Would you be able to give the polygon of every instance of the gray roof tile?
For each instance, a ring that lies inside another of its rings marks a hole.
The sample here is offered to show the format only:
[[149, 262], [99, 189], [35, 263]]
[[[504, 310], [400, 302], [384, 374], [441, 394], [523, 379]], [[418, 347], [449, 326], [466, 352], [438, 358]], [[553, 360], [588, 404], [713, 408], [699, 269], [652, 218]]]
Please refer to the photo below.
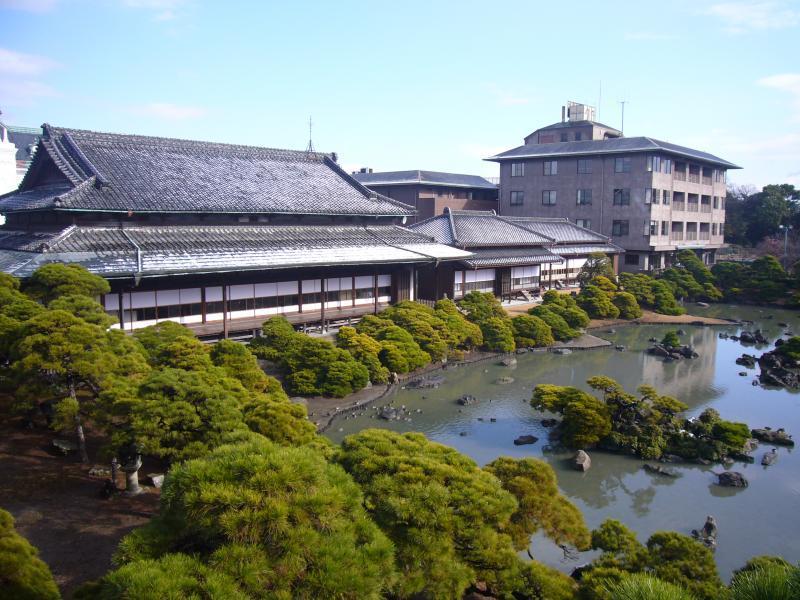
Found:
[[520, 146], [488, 158], [485, 160], [500, 162], [506, 160], [524, 158], [538, 158], [568, 156], [583, 156], [599, 154], [640, 152], [654, 152], [659, 151], [732, 169], [741, 168], [736, 165], [709, 153], [646, 137], [622, 137], [603, 140], [595, 140], [560, 142]]
[[497, 185], [480, 176], [475, 175], [451, 173], [422, 170], [409, 170], [405, 171], [395, 171], [364, 173], [354, 173], [353, 176], [360, 182], [367, 186], [421, 184], [441, 186], [486, 189], [498, 189]]
[[446, 209], [445, 213], [415, 224], [410, 228], [435, 238], [443, 243], [472, 248], [495, 246], [540, 246], [552, 243], [552, 238], [510, 221], [497, 215], [492, 211], [463, 211]]
[[607, 237], [600, 234], [589, 229], [579, 226], [565, 218], [552, 218], [524, 217], [506, 216], [505, 219], [515, 223], [554, 240], [558, 243], [595, 242], [602, 242], [609, 241]]
[[429, 237], [398, 226], [376, 225], [234, 226], [140, 226], [124, 228], [73, 226], [61, 231], [33, 233], [0, 229], [0, 264], [5, 271], [20, 276], [29, 276], [39, 265], [49, 262], [67, 262], [81, 264], [93, 272], [107, 276], [130, 276], [137, 271], [137, 247], [139, 248], [143, 275], [274, 269], [352, 264], [419, 263], [440, 260], [463, 260], [472, 254], [443, 245]]
[[[313, 214], [336, 215], [403, 216], [415, 214], [412, 207], [370, 191], [342, 170], [330, 155], [324, 154], [153, 137], [102, 133], [46, 126], [32, 167], [18, 192], [0, 198], [0, 212], [47, 208], [75, 210], [154, 212]], [[30, 190], [37, 161], [43, 161], [48, 154], [76, 189], [48, 196], [48, 192]]]
[[460, 262], [472, 268], [543, 264], [544, 263], [560, 264], [564, 261], [560, 256], [542, 248], [538, 249], [534, 248], [513, 249], [505, 248], [482, 248], [473, 250], [474, 256]]

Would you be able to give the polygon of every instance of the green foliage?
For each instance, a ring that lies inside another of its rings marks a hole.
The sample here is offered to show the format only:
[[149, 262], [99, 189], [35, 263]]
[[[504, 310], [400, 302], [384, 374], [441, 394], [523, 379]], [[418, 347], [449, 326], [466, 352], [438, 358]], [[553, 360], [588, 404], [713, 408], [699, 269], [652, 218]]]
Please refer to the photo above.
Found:
[[521, 574], [522, 584], [515, 594], [515, 598], [524, 598], [530, 600], [574, 600], [574, 596], [577, 585], [573, 579], [557, 570], [537, 562], [533, 561], [527, 563], [522, 567]]
[[796, 286], [796, 282], [791, 279], [774, 256], [768, 255], [759, 258], [748, 264], [725, 262], [721, 262], [714, 265], [711, 270], [722, 290], [723, 298], [730, 300], [741, 300], [753, 302], [772, 302], [783, 298], [788, 294], [789, 289]]
[[389, 320], [372, 315], [368, 315], [361, 320], [356, 327], [357, 331], [378, 341], [381, 347], [378, 356], [382, 365], [387, 368], [389, 372], [400, 373], [406, 373], [427, 365], [431, 360], [430, 355], [423, 351], [419, 345], [413, 338], [410, 333], [399, 327]]
[[655, 312], [667, 315], [680, 315], [685, 313], [685, 309], [678, 305], [672, 289], [666, 282], [659, 280], [652, 281], [651, 287], [654, 298], [654, 303], [653, 305]]
[[432, 361], [440, 361], [446, 357], [450, 348], [455, 346], [456, 340], [445, 322], [436, 315], [433, 309], [418, 303], [406, 301], [390, 307], [380, 313], [378, 317], [392, 321], [396, 325], [408, 332], [424, 351], [430, 356]]
[[719, 441], [731, 448], [737, 450], [741, 449], [750, 437], [750, 430], [747, 424], [721, 420], [712, 426], [712, 435], [714, 439]]
[[165, 321], [158, 324], [139, 329], [134, 332], [134, 337], [142, 346], [150, 364], [154, 366], [163, 365], [167, 360], [169, 353], [166, 348], [176, 342], [187, 340], [196, 340], [195, 336], [186, 326], [170, 321]]
[[598, 275], [590, 280], [589, 284], [597, 287], [606, 292], [617, 292], [617, 286], [608, 276]]
[[392, 592], [403, 598], [421, 594], [425, 597], [448, 599], [460, 598], [465, 588], [476, 580], [486, 581], [492, 588], [500, 591], [514, 585], [508, 582], [517, 577], [519, 564], [509, 536], [503, 532], [518, 507], [514, 497], [502, 488], [500, 481], [490, 473], [481, 469], [470, 459], [451, 448], [427, 440], [423, 435], [415, 433], [400, 434], [395, 432], [372, 429], [349, 436], [343, 442], [337, 460], [362, 488], [367, 508], [375, 521], [395, 544], [398, 572], [402, 573]]
[[770, 555], [759, 555], [751, 558], [746, 562], [744, 566], [734, 571], [733, 580], [740, 574], [760, 569], [774, 567], [791, 568], [791, 564], [782, 557]]
[[497, 298], [491, 292], [484, 292], [472, 291], [465, 295], [462, 299], [458, 301], [458, 306], [467, 312], [468, 319], [474, 323], [480, 323], [490, 318], [496, 317], [501, 318], [506, 318], [507, 314]]
[[284, 382], [289, 393], [293, 395], [321, 395], [337, 397], [343, 397], [364, 387], [369, 380], [369, 371], [364, 365], [356, 360], [349, 351], [335, 347], [331, 342], [296, 332], [284, 317], [272, 317], [263, 325], [263, 336], [251, 342], [251, 349], [257, 356], [276, 362], [284, 374]]
[[619, 274], [619, 280], [621, 289], [632, 294], [640, 305], [648, 307], [654, 307], [655, 303], [655, 297], [652, 285], [655, 280], [651, 277], [643, 273], [632, 273], [624, 272]]
[[591, 318], [602, 319], [615, 319], [619, 317], [620, 311], [611, 301], [611, 296], [600, 288], [593, 285], [588, 285], [581, 290], [577, 298], [577, 303]]
[[661, 345], [672, 348], [676, 348], [682, 346], [681, 341], [677, 331], [672, 331], [668, 331], [663, 337], [661, 341]]
[[540, 347], [552, 345], [554, 342], [552, 331], [549, 325], [539, 317], [527, 315], [518, 315], [512, 319], [512, 326], [514, 334], [514, 341], [517, 347]]
[[136, 598], [138, 600], [160, 600], [166, 598], [202, 598], [226, 600], [247, 600], [253, 597], [244, 592], [233, 578], [206, 565], [194, 557], [179, 553], [165, 555], [158, 559], [139, 560], [111, 572], [98, 581], [85, 584], [74, 595], [75, 600], [123, 600]]
[[660, 281], [668, 283], [675, 297], [684, 299], [693, 300], [701, 298], [704, 292], [703, 286], [697, 282], [689, 271], [683, 268], [677, 267], [671, 267], [663, 272], [660, 277]]
[[65, 296], [60, 296], [52, 301], [47, 307], [53, 310], [63, 310], [72, 314], [82, 319], [87, 322], [97, 325], [105, 329], [117, 322], [117, 319], [107, 314], [102, 306], [96, 301], [88, 296], [76, 295], [69, 295]]
[[15, 531], [13, 516], [4, 510], [0, 509], [0, 597], [17, 600], [56, 600], [61, 597], [49, 568], [38, 556], [38, 550], [23, 537]]
[[519, 506], [512, 516], [508, 531], [517, 550], [527, 549], [534, 534], [540, 531], [557, 544], [569, 544], [581, 550], [589, 549], [591, 537], [579, 510], [558, 490], [556, 476], [551, 466], [543, 461], [531, 458], [518, 459], [500, 457], [483, 467], [499, 479], [504, 489], [514, 495]]
[[214, 365], [221, 368], [227, 377], [235, 378], [249, 391], [269, 394], [277, 400], [284, 400], [288, 399], [278, 381], [274, 378], [267, 375], [258, 364], [256, 357], [245, 345], [229, 340], [221, 340], [211, 348], [210, 359]]
[[604, 277], [610, 280], [615, 279], [615, 276], [611, 259], [603, 253], [599, 252], [590, 254], [577, 276], [578, 281], [581, 287], [589, 285], [591, 281], [597, 277]]
[[[737, 572], [731, 583], [730, 600], [795, 600], [800, 597], [800, 568], [774, 561], [768, 562], [762, 559], [760, 566]], [[778, 557], [768, 557], [773, 559]]]
[[482, 322], [480, 325], [484, 341], [484, 348], [490, 351], [497, 352], [511, 352], [515, 349], [514, 334], [511, 322], [508, 318], [492, 317]]
[[434, 307], [436, 315], [445, 322], [450, 332], [451, 339], [455, 341], [455, 348], [468, 349], [479, 347], [483, 344], [483, 337], [480, 329], [476, 324], [469, 321], [461, 312], [453, 301], [449, 299], [443, 299], [436, 302]]
[[0, 360], [10, 360], [11, 349], [17, 342], [21, 334], [23, 323], [29, 319], [43, 312], [45, 308], [16, 289], [14, 282], [18, 284], [18, 280], [13, 278], [4, 280], [6, 284], [0, 286]]
[[714, 276], [708, 267], [702, 261], [694, 251], [690, 250], [680, 250], [676, 256], [677, 260], [681, 267], [687, 270], [698, 284], [703, 285], [707, 283], [714, 284], [715, 280]]
[[647, 541], [649, 571], [657, 578], [681, 586], [699, 600], [717, 600], [722, 592], [723, 586], [719, 577], [712, 552], [704, 545], [687, 536], [673, 532], [656, 532]]
[[638, 318], [642, 316], [642, 311], [634, 295], [624, 291], [622, 292], [618, 292], [613, 296], [612, 301], [619, 311], [619, 317], [623, 319], [629, 320]]
[[110, 292], [110, 286], [106, 280], [90, 272], [78, 264], [50, 263], [38, 268], [25, 283], [23, 291], [33, 298], [47, 305], [56, 298], [63, 296], [86, 296], [93, 298]]
[[548, 290], [543, 296], [543, 306], [562, 317], [571, 328], [576, 329], [584, 328], [589, 325], [590, 319], [587, 313], [579, 307], [574, 297], [569, 294], [560, 294], [554, 290]]
[[[541, 304], [528, 310], [529, 315], [536, 317], [548, 325], [552, 332], [552, 337], [557, 340], [564, 341], [572, 339], [579, 336], [580, 332], [570, 326], [564, 318], [556, 311], [560, 309], [564, 311], [571, 310], [562, 308], [552, 304]], [[555, 311], [550, 307], [557, 307]]]
[[586, 392], [570, 386], [559, 386], [547, 384], [540, 384], [535, 387], [531, 403], [534, 408], [562, 414], [563, 418], [560, 426], [562, 442], [570, 448], [582, 448], [591, 447], [604, 438], [611, 432], [611, 422], [609, 412], [604, 402], [598, 400]]
[[607, 587], [611, 600], [694, 600], [694, 597], [679, 586], [663, 581], [650, 575], [642, 574], [634, 574], [623, 577], [620, 581], [611, 584]]
[[380, 342], [366, 334], [358, 333], [353, 327], [341, 327], [337, 335], [337, 346], [350, 352], [357, 361], [366, 367], [369, 373], [370, 381], [374, 383], [386, 383], [388, 380], [389, 370], [381, 363], [380, 354], [382, 348]]
[[118, 562], [133, 568], [178, 552], [189, 552], [215, 572], [234, 580], [246, 597], [295, 598], [381, 598], [394, 579], [392, 545], [367, 516], [360, 490], [340, 467], [328, 463], [310, 448], [279, 447], [254, 434], [250, 434], [237, 443], [218, 447], [205, 458], [175, 465], [167, 476], [162, 494], [159, 516], [124, 539], [116, 557]]

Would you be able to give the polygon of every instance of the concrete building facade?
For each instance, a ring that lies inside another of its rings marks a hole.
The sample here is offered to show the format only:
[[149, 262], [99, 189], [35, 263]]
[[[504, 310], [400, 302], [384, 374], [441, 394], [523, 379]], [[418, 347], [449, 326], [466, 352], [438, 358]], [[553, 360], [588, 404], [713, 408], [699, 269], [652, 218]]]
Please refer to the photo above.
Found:
[[716, 250], [723, 245], [727, 170], [740, 167], [711, 154], [646, 137], [624, 137], [621, 131], [594, 121], [593, 107], [571, 104], [562, 122], [536, 130], [525, 138], [525, 144], [487, 159], [500, 163], [500, 214], [508, 216], [561, 217], [607, 236], [626, 251], [621, 269], [628, 271], [655, 271], [668, 267], [676, 251], [687, 248], [695, 251], [708, 264], [714, 263]]

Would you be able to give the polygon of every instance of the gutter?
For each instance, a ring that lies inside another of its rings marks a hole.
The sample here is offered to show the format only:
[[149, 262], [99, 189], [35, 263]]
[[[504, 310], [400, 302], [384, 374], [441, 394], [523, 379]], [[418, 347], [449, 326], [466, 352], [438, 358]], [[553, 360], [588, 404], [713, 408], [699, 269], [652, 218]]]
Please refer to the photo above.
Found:
[[142, 262], [142, 252], [140, 247], [127, 232], [124, 227], [119, 227], [122, 234], [126, 239], [136, 250], [136, 261], [137, 267], [134, 273], [134, 280], [137, 287], [141, 280], [143, 275], [142, 274], [143, 267]]

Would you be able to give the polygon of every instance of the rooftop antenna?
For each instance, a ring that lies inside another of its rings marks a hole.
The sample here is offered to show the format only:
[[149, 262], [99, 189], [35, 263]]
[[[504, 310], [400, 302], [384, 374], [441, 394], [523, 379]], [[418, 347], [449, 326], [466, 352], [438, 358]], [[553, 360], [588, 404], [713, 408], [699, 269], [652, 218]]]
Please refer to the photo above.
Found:
[[623, 100], [618, 102], [621, 106], [621, 127], [620, 131], [624, 134], [624, 120], [625, 104], [629, 101]]
[[311, 117], [309, 117], [308, 125], [309, 129], [309, 138], [308, 145], [306, 149], [306, 151], [310, 153], [315, 152], [312, 139], [312, 125], [313, 125]]

